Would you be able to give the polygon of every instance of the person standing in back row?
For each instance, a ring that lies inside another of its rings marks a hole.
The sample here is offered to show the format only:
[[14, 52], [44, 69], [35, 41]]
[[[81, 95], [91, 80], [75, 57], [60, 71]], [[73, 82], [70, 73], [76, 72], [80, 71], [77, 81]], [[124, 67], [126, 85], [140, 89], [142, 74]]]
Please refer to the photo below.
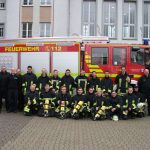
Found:
[[8, 106], [9, 108], [9, 104], [7, 99], [8, 87], [8, 81], [9, 73], [7, 71], [5, 66], [4, 65], [1, 69], [0, 76], [0, 113], [2, 109], [2, 99], [4, 98], [5, 99], [5, 103], [6, 111], [10, 110], [9, 109]]
[[146, 99], [147, 99], [148, 107], [148, 114], [150, 117], [150, 77], [149, 70], [147, 69], [144, 70], [144, 75], [139, 79], [138, 84], [139, 90], [143, 95], [145, 100]]
[[8, 78], [8, 98], [9, 108], [8, 112], [17, 112], [18, 95], [18, 91], [19, 81], [18, 76], [16, 74], [16, 70], [17, 69], [13, 68], [11, 69], [11, 73]]
[[23, 77], [23, 81], [22, 85], [23, 89], [23, 93], [25, 96], [27, 92], [30, 91], [30, 86], [33, 84], [37, 84], [37, 79], [36, 75], [32, 72], [32, 66], [28, 66], [27, 68], [27, 72]]
[[47, 76], [47, 72], [46, 68], [42, 68], [42, 72], [40, 77], [38, 77], [38, 88], [40, 93], [44, 91], [45, 89], [45, 85], [48, 84], [49, 84], [50, 79], [48, 75]]
[[16, 74], [17, 76], [19, 81], [17, 82], [19, 82], [18, 89], [18, 109], [19, 111], [23, 111], [24, 105], [24, 101], [22, 89], [22, 85], [23, 75], [21, 75], [21, 70], [19, 69], [17, 69]]
[[86, 94], [88, 82], [88, 78], [86, 77], [85, 72], [84, 70], [81, 70], [80, 75], [75, 78], [76, 89], [77, 88], [81, 87], [83, 89], [84, 93], [85, 94]]
[[50, 84], [50, 87], [54, 93], [58, 93], [61, 85], [61, 79], [58, 74], [58, 70], [55, 69], [53, 72], [53, 76], [50, 77], [50, 82], [49, 80]]
[[101, 90], [101, 82], [99, 78], [97, 76], [95, 71], [93, 71], [90, 77], [89, 82], [89, 87], [91, 87], [95, 90], [93, 91], [96, 92], [100, 90]]
[[73, 93], [74, 81], [74, 79], [71, 75], [71, 71], [68, 69], [67, 69], [64, 76], [62, 77], [61, 82], [61, 86], [66, 86], [67, 88], [67, 92], [69, 92], [69, 93], [72, 97]]
[[117, 91], [118, 95], [122, 96], [126, 94], [128, 92], [128, 88], [130, 84], [131, 79], [130, 78], [130, 77], [126, 71], [125, 67], [122, 67], [121, 69], [121, 73], [118, 75], [117, 76], [115, 82], [117, 85]]

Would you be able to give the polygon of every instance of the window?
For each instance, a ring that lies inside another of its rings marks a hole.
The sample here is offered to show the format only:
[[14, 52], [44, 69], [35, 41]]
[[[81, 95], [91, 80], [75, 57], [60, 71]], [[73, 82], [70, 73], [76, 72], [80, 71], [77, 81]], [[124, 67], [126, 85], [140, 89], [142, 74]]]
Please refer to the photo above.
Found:
[[43, 37], [49, 37], [50, 35], [50, 23], [40, 23], [40, 36]]
[[92, 48], [92, 62], [91, 60], [92, 64], [93, 65], [104, 65], [108, 64], [108, 48]]
[[0, 38], [3, 37], [4, 37], [4, 24], [0, 24]]
[[136, 32], [136, 2], [125, 2], [124, 4], [123, 19], [123, 38], [135, 38]]
[[0, 1], [0, 9], [5, 9], [5, 3], [1, 3]]
[[150, 69], [150, 49], [146, 49], [145, 52], [145, 61], [146, 67]]
[[104, 1], [103, 14], [103, 26], [104, 36], [107, 36], [111, 38], [115, 38], [116, 36], [116, 13], [117, 15], [116, 8], [117, 10], [116, 6], [116, 2], [115, 1], [109, 2], [111, 1]]
[[144, 5], [144, 18], [143, 16], [144, 20], [144, 29], [143, 34], [144, 38], [150, 38], [150, 2], [148, 3], [149, 2], [145, 2]]
[[82, 20], [82, 35], [85, 36], [94, 36], [95, 34], [96, 18], [96, 1], [91, 1], [93, 0], [89, 1], [85, 1], [85, 0], [83, 1], [83, 5]]
[[52, 0], [41, 0], [41, 5], [50, 5], [52, 2]]
[[144, 65], [144, 52], [145, 50], [144, 49], [136, 48], [132, 48], [131, 55], [131, 62], [134, 63], [142, 65]]
[[33, 0], [23, 0], [23, 5], [33, 5]]
[[23, 38], [32, 37], [32, 23], [22, 23], [22, 36]]
[[126, 49], [124, 48], [113, 48], [113, 65], [125, 66], [126, 64]]

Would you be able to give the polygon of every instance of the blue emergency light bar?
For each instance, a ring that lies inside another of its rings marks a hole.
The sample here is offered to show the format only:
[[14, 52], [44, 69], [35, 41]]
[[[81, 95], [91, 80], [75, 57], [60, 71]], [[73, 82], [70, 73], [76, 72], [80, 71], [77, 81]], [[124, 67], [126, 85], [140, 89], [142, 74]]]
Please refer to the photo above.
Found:
[[143, 44], [146, 45], [150, 45], [150, 39], [143, 39]]

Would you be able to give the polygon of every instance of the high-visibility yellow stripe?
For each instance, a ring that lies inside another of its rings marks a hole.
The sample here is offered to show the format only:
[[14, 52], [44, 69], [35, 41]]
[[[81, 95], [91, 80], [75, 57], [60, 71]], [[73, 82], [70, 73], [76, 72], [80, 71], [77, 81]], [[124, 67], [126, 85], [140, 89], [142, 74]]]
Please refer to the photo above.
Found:
[[136, 78], [140, 78], [142, 76], [140, 75], [134, 74], [133, 77]]
[[[72, 78], [73, 77], [76, 77], [80, 74], [76, 73], [71, 73]], [[59, 77], [63, 77], [65, 74], [60, 72], [59, 74], [58, 72]], [[50, 73], [50, 77], [51, 76], [54, 74]]]
[[97, 77], [105, 77], [105, 74], [97, 74]]
[[[76, 77], [78, 76], [78, 73], [71, 73], [71, 76]], [[41, 73], [37, 72], [34, 74], [38, 77], [41, 76]], [[60, 78], [61, 77], [64, 76], [64, 73], [59, 72], [61, 73], [58, 74]], [[50, 73], [49, 72], [48, 76], [52, 76], [54, 74]], [[22, 74], [23, 76], [23, 73]]]
[[104, 72], [100, 69], [89, 69], [91, 73], [92, 72], [95, 71], [97, 73], [99, 73]]
[[87, 58], [91, 58], [91, 56], [87, 55], [85, 55], [86, 60]]
[[118, 74], [110, 74], [111, 79], [112, 78], [115, 78]]
[[91, 69], [95, 68], [96, 69], [100, 67], [97, 65], [88, 65], [89, 69]]
[[91, 60], [85, 60], [86, 63], [91, 63]]
[[[105, 77], [105, 74], [97, 74], [97, 77]], [[114, 78], [118, 75], [116, 74], [110, 74], [111, 79], [112, 78]]]
[[91, 74], [89, 73], [85, 73], [85, 77], [86, 75], [87, 77]]

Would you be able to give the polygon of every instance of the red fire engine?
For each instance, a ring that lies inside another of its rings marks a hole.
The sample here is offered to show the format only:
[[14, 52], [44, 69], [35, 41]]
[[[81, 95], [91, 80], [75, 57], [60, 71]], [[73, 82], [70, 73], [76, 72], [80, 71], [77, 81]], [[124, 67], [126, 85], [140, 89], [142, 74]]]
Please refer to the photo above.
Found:
[[121, 67], [124, 66], [126, 67], [126, 70], [132, 79], [132, 84], [135, 84], [139, 77], [143, 74], [143, 70], [147, 67], [150, 67], [150, 45], [124, 44], [113, 44], [109, 43], [108, 37], [63, 37], [59, 38], [53, 37], [51, 38], [43, 38], [21, 39], [14, 39], [0, 40], [0, 67], [5, 66], [9, 69], [12, 67], [20, 68], [24, 74], [26, 72], [26, 68], [28, 65], [32, 65], [36, 74], [39, 75], [42, 68], [43, 67], [47, 68], [48, 72], [51, 74], [54, 69], [58, 69], [61, 77], [67, 68], [71, 69], [73, 77], [80, 73], [80, 69], [84, 69], [87, 75], [88, 75], [94, 71], [96, 71], [98, 77], [103, 78], [105, 71], [110, 71], [110, 76], [114, 79], [119, 72], [120, 74]]

